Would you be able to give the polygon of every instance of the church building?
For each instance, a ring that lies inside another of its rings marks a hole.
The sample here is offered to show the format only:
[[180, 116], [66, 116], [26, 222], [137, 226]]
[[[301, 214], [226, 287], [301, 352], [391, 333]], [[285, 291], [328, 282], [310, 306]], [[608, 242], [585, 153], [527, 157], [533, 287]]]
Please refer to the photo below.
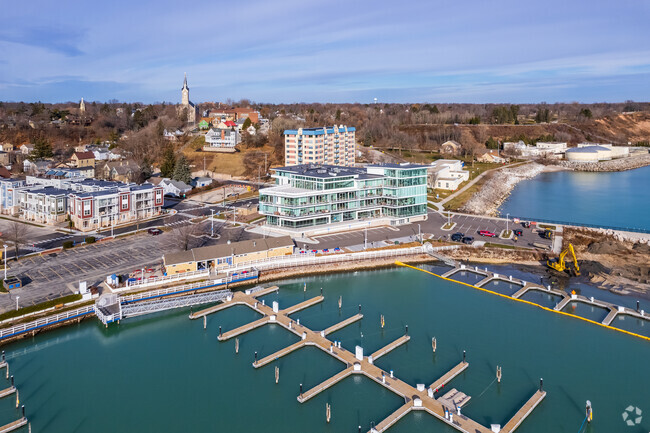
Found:
[[182, 90], [182, 100], [181, 105], [178, 109], [182, 110], [186, 109], [187, 113], [187, 124], [194, 124], [196, 121], [197, 112], [197, 108], [194, 103], [189, 100], [189, 88], [187, 82], [187, 75], [185, 74], [184, 82]]

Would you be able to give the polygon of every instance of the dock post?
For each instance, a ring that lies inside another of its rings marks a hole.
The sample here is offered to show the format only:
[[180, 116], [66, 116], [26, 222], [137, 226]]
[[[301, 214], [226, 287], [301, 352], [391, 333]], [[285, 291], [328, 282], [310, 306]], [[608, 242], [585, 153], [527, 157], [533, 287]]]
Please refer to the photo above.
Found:
[[[639, 312], [640, 308], [640, 302], [641, 301], [637, 300], [636, 305], [636, 311]], [[4, 359], [4, 356], [3, 357]]]
[[10, 379], [11, 381], [11, 386], [14, 387], [14, 377], [12, 374]]
[[466, 352], [467, 351], [463, 350], [463, 363], [466, 363]]
[[24, 419], [25, 415], [25, 405], [22, 405], [21, 409], [22, 413], [22, 416]]
[[390, 377], [393, 378], [394, 378], [393, 371], [394, 370], [390, 370]]
[[20, 390], [16, 389], [16, 410], [19, 406], [19, 402], [20, 404], [19, 397], [19, 391]]
[[360, 303], [358, 307], [359, 313], [360, 314], [362, 309], [361, 305]]
[[5, 362], [6, 358], [4, 349], [2, 352], [2, 362]]
[[340, 311], [342, 307], [342, 294], [339, 298], [338, 303], [338, 307]]
[[300, 389], [300, 394], [299, 392], [300, 397], [302, 397], [303, 391], [303, 385], [301, 382], [299, 387]]
[[223, 336], [222, 335], [222, 328], [223, 327], [219, 326], [219, 337]]
[[408, 325], [406, 325], [405, 328], [405, 335], [408, 335]]
[[320, 295], [322, 298], [323, 294], [323, 289], [321, 286], [320, 291]]
[[437, 341], [435, 337], [433, 337], [432, 340], [432, 345], [433, 353], [435, 353], [437, 348]]
[[257, 350], [254, 354], [254, 364], [257, 364]]
[[326, 403], [326, 419], [327, 423], [329, 423], [331, 419], [331, 407], [329, 403]]
[[502, 375], [502, 371], [500, 366], [497, 366], [496, 374], [497, 382], [500, 383], [501, 381]]
[[587, 422], [589, 423], [592, 421], [593, 417], [593, 412], [591, 403], [588, 399], [586, 402], [586, 412]]
[[380, 320], [381, 328], [383, 329], [385, 325], [385, 319], [383, 313], [380, 318]]
[[277, 366], [275, 366], [275, 383], [278, 384], [279, 382], [279, 367]]
[[540, 378], [540, 386], [539, 391], [542, 392], [543, 390], [543, 378]]
[[237, 354], [239, 350], [239, 340], [237, 337], [235, 340], [235, 353]]
[[203, 322], [204, 330], [207, 328], [207, 316], [203, 316], [204, 320]]
[[386, 384], [385, 383], [385, 373], [382, 369], [382, 383]]

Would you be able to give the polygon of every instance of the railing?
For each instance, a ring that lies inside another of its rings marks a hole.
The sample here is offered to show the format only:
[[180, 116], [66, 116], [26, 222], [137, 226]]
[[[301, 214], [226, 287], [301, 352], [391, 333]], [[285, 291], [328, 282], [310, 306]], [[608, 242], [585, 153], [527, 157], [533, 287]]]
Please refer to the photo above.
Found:
[[396, 257], [404, 255], [421, 254], [427, 252], [423, 246], [416, 246], [418, 247], [402, 248], [365, 252], [353, 253], [335, 254], [323, 256], [282, 256], [256, 261], [238, 263], [235, 267], [223, 270], [229, 273], [236, 272], [253, 267], [260, 270], [265, 269], [272, 269], [301, 266], [316, 264], [326, 264], [350, 261], [376, 259], [381, 258]]
[[32, 331], [45, 326], [83, 316], [94, 312], [94, 306], [88, 306], [61, 313], [56, 315], [43, 318], [30, 322], [16, 325], [12, 327], [0, 330], [0, 339], [6, 338], [26, 332]]
[[568, 226], [598, 228], [629, 232], [650, 233], [650, 229], [646, 228], [641, 228], [623, 227], [595, 224], [576, 222], [569, 222], [557, 220], [542, 219], [533, 217], [527, 217], [517, 216], [510, 214], [509, 219], [518, 218], [521, 220], [527, 221], [531, 221]]
[[114, 288], [113, 291], [118, 292], [140, 287], [146, 287], [164, 284], [169, 282], [180, 281], [187, 279], [205, 276], [209, 276], [211, 272], [207, 269], [200, 270], [164, 276], [156, 277], [142, 278], [138, 281], [130, 283], [127, 281], [126, 286]]

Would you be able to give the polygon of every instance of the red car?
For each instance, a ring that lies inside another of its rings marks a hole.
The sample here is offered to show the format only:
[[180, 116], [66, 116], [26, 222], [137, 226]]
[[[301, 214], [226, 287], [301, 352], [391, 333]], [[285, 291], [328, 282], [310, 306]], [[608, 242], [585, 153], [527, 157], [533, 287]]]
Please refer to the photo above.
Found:
[[477, 233], [482, 236], [492, 237], [496, 237], [498, 236], [494, 233], [487, 230], [481, 230]]

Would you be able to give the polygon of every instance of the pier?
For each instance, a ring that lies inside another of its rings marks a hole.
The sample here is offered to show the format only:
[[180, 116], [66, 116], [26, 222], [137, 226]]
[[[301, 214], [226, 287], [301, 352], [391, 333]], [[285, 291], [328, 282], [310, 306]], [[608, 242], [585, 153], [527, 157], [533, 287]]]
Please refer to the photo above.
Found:
[[[448, 406], [454, 404], [442, 398], [436, 398], [434, 390], [448, 383], [469, 367], [464, 355], [462, 361], [428, 387], [421, 383], [415, 388], [373, 364], [375, 360], [409, 341], [407, 333], [369, 356], [364, 356], [362, 347], [357, 346], [354, 354], [329, 340], [326, 335], [361, 319], [361, 312], [321, 331], [312, 330], [288, 317], [293, 313], [317, 304], [323, 301], [323, 296], [317, 296], [290, 307], [280, 310], [276, 301], [270, 306], [259, 301], [256, 297], [278, 290], [274, 288], [252, 292], [235, 292], [221, 304], [190, 315], [190, 319], [196, 319], [235, 305], [246, 305], [264, 316], [259, 319], [232, 330], [224, 332], [220, 330], [219, 341], [224, 341], [270, 323], [278, 324], [299, 337], [300, 341], [252, 363], [255, 368], [260, 368], [305, 346], [313, 346], [342, 362], [346, 366], [343, 370], [303, 393], [302, 386], [297, 399], [300, 403], [304, 403], [353, 374], [363, 375], [388, 389], [404, 399], [405, 404], [374, 427], [371, 432], [383, 432], [412, 410], [424, 410], [461, 432], [490, 433], [490, 429], [465, 416], [460, 415], [446, 418], [446, 413], [455, 413]], [[510, 422], [512, 426], [501, 431], [508, 433], [514, 431], [541, 400], [532, 400], [520, 409]], [[453, 389], [461, 400], [464, 405], [470, 397]]]
[[[567, 315], [592, 323], [598, 324], [614, 330], [650, 341], [649, 337], [612, 326], [610, 325], [618, 315], [625, 315], [650, 322], [650, 315], [643, 310], [629, 308], [596, 299], [592, 297], [587, 297], [573, 293], [569, 294], [561, 290], [554, 289], [549, 286], [543, 287], [537, 284], [516, 278], [491, 272], [485, 268], [471, 267], [461, 264], [440, 275], [426, 270], [397, 261], [396, 264], [418, 270], [446, 280], [478, 289], [490, 293], [536, 306], [545, 310]], [[608, 314], [601, 322], [595, 321], [562, 311], [570, 302], [579, 302], [608, 310]], [[556, 305], [551, 308], [521, 299], [528, 291], [537, 291], [554, 295], [562, 298]], [[484, 288], [487, 283], [497, 280], [522, 285], [521, 289], [511, 295], [504, 294]], [[486, 276], [474, 285], [453, 279], [453, 275], [462, 270]]]
[[23, 417], [1, 427], [0, 428], [0, 433], [6, 433], [11, 432], [18, 429], [23, 426], [27, 425], [28, 421], [27, 418]]
[[541, 402], [546, 396], [546, 392], [541, 389], [536, 392], [508, 422], [502, 429], [501, 431], [505, 433], [509, 433], [515, 430], [526, 418]]
[[16, 391], [16, 387], [14, 386], [12, 386], [10, 387], [0, 391], [0, 398], [3, 398], [10, 395], [15, 393]]

